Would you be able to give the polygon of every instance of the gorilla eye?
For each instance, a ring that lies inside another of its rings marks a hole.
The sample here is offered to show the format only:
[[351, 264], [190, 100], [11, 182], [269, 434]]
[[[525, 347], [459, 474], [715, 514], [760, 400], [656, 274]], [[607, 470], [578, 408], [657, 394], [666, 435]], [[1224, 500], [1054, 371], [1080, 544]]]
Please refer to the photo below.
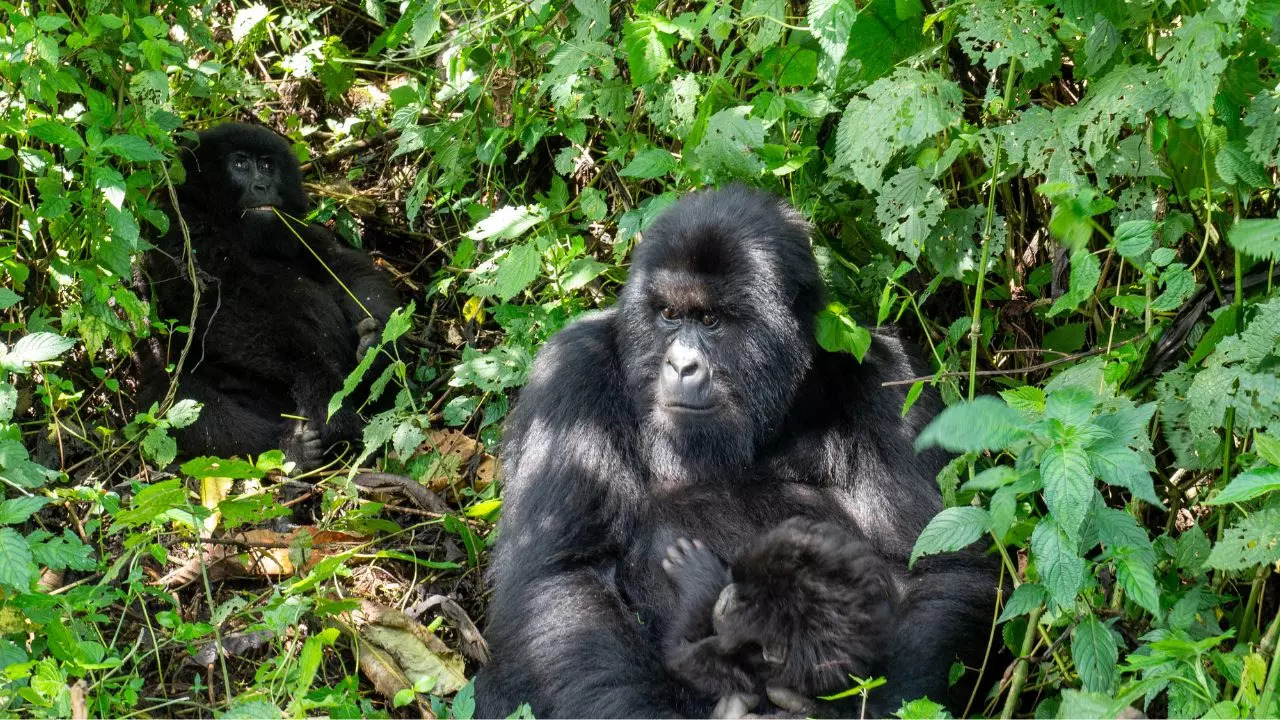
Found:
[[266, 171], [270, 170], [273, 165], [273, 161], [269, 158], [262, 158], [259, 162], [259, 166], [261, 170]]
[[701, 322], [704, 326], [709, 328], [714, 327], [719, 323], [719, 318], [715, 315], [711, 313], [705, 313], [700, 318]]
[[243, 157], [235, 157], [232, 161], [232, 165], [234, 169], [239, 170], [243, 170], [247, 169], [248, 165], [248, 160]]
[[670, 306], [663, 306], [660, 310], [660, 314], [663, 319], [671, 321], [679, 318], [679, 314], [678, 311]]

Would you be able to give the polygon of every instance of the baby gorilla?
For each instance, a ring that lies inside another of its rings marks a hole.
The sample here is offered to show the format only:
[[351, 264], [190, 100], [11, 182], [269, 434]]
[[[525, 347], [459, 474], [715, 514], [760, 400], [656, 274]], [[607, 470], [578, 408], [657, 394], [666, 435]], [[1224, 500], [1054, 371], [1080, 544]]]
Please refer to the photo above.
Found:
[[848, 689], [851, 677], [883, 674], [876, 661], [893, 632], [894, 589], [885, 563], [864, 537], [834, 523], [794, 516], [750, 544], [729, 567], [699, 541], [681, 538], [669, 547], [662, 565], [678, 591], [678, 606], [664, 638], [664, 661], [669, 671], [697, 690], [722, 698], [716, 716], [741, 714], [752, 707], [762, 692], [787, 712], [844, 715], [858, 710], [859, 697], [840, 702], [818, 703], [814, 698]]

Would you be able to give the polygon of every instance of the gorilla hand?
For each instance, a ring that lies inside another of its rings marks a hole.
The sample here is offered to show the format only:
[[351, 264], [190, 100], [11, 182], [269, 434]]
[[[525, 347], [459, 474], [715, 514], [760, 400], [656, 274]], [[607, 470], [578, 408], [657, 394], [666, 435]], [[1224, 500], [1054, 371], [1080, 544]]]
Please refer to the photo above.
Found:
[[356, 353], [356, 360], [361, 361], [369, 349], [376, 346], [381, 338], [383, 324], [373, 317], [366, 317], [357, 324], [356, 329], [358, 336], [358, 343]]

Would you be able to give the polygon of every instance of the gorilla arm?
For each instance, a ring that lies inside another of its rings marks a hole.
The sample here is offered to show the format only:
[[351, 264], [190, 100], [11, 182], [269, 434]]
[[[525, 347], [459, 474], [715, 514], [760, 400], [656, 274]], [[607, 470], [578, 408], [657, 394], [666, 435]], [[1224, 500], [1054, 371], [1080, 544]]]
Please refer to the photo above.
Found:
[[532, 376], [507, 424], [502, 458], [507, 473], [500, 541], [489, 576], [494, 592], [487, 614], [489, 621], [486, 633], [495, 659], [477, 677], [477, 717], [503, 717], [522, 702], [529, 702], [537, 717], [651, 717], [676, 715], [681, 690], [664, 672], [654, 644], [623, 596], [617, 576], [624, 546], [636, 541], [627, 534], [644, 503], [631, 448], [620, 446], [619, 438], [630, 437], [633, 424], [612, 337], [613, 313], [608, 311], [563, 330], [540, 351]]

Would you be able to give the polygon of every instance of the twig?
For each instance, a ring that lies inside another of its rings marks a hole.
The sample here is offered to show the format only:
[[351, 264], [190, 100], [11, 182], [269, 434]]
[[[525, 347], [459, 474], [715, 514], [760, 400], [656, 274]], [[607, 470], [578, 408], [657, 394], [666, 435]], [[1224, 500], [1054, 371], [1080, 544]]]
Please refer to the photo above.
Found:
[[326, 166], [335, 161], [368, 149], [373, 149], [385, 144], [399, 137], [402, 131], [394, 128], [368, 138], [356, 142], [328, 153], [306, 163], [300, 164], [300, 171], [305, 173], [317, 166]]
[[[1108, 348], [1095, 348], [1087, 351], [1070, 355], [1023, 368], [1017, 368], [1005, 370], [958, 371], [915, 377], [907, 379], [887, 381], [881, 383], [881, 387], [908, 385], [924, 381], [934, 381], [947, 378], [958, 377], [967, 377], [971, 374], [978, 376], [1006, 376], [1027, 374], [1107, 352]], [[1145, 337], [1143, 333], [1110, 347], [1113, 350]]]

